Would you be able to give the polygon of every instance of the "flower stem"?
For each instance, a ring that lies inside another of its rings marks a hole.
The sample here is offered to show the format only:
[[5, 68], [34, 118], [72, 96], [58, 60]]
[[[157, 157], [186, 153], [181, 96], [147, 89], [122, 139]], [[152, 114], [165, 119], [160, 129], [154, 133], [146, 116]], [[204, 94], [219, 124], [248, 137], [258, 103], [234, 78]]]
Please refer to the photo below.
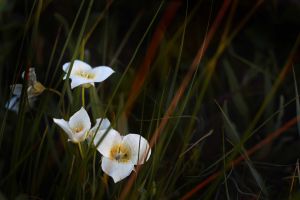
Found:
[[80, 141], [78, 144], [78, 145], [81, 157], [83, 160], [84, 157], [81, 145]]
[[92, 196], [93, 198], [91, 199], [94, 199], [96, 191], [96, 168], [95, 170], [96, 164], [96, 152], [94, 152], [93, 161], [93, 177], [92, 192]]
[[86, 88], [82, 87], [82, 107], [85, 107], [85, 89]]
[[60, 92], [54, 89], [50, 88], [44, 88], [47, 90], [56, 94], [61, 97], [62, 95]]
[[80, 55], [80, 59], [83, 60], [84, 58], [84, 52], [85, 44], [85, 40], [84, 38], [81, 44]]

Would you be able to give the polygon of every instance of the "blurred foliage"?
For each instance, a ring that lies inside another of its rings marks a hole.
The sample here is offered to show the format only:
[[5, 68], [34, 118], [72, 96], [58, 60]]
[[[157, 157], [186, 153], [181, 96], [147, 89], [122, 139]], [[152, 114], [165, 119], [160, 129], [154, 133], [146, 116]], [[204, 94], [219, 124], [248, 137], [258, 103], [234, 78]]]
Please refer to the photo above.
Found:
[[[86, 95], [89, 111], [94, 118], [108, 116], [119, 131], [140, 133], [150, 140], [168, 108], [203, 42], [208, 30], [212, 25], [222, 6], [222, 1], [203, 0], [199, 1], [174, 0], [166, 1], [94, 1], [83, 36], [90, 34], [83, 51], [76, 52], [76, 48], [87, 12], [89, 1], [73, 0], [0, 0], [0, 106], [1, 131], [0, 140], [0, 198], [15, 199], [29, 199], [33, 198], [50, 199], [64, 198], [69, 199], [118, 198], [126, 185], [126, 181], [116, 185], [100, 171], [100, 157], [93, 150], [90, 157], [82, 161], [75, 146], [66, 142], [66, 136], [52, 124], [52, 117], [67, 118], [81, 107], [80, 89], [71, 91], [68, 87], [62, 97], [63, 105], [59, 104], [60, 96], [47, 89], [36, 102], [36, 107], [18, 114], [3, 108], [10, 95], [9, 85], [26, 82], [20, 76], [28, 67], [35, 67], [39, 81], [48, 88], [61, 91], [66, 83], [62, 80], [62, 64], [82, 55], [91, 66], [110, 65], [116, 72], [108, 81], [90, 89]], [[299, 195], [299, 166], [298, 161], [300, 149], [297, 126], [291, 127], [281, 136], [273, 140], [244, 162], [225, 171], [225, 167], [237, 156], [229, 157], [235, 153], [242, 154], [297, 115], [295, 86], [300, 84], [299, 48], [297, 42], [300, 29], [300, 2], [296, 0], [275, 0], [263, 1], [215, 61], [216, 67], [201, 100], [200, 96], [207, 73], [207, 67], [221, 45], [225, 30], [229, 27], [229, 35], [235, 31], [253, 7], [256, 1], [237, 1], [231, 4], [238, 3], [235, 10], [230, 7], [217, 30], [187, 88], [154, 146], [151, 158], [141, 170], [128, 198], [133, 199], [179, 199], [209, 175], [221, 169], [223, 176], [194, 195], [199, 199], [225, 199], [225, 195], [233, 199], [297, 199]], [[293, 65], [295, 76], [289, 71], [268, 103], [246, 142], [239, 146], [264, 100], [269, 94], [292, 52], [293, 47], [296, 51]], [[156, 49], [148, 71], [138, 74], [139, 70], [147, 60], [153, 37], [169, 5], [181, 2], [165, 31], [161, 29], [163, 36]], [[132, 90], [134, 82], [140, 76], [146, 76], [141, 91]], [[131, 109], [124, 113], [130, 95], [136, 92], [137, 96]], [[210, 130], [215, 131], [208, 137], [198, 142]], [[231, 27], [226, 23], [232, 13]], [[295, 183], [291, 189], [292, 179]]]

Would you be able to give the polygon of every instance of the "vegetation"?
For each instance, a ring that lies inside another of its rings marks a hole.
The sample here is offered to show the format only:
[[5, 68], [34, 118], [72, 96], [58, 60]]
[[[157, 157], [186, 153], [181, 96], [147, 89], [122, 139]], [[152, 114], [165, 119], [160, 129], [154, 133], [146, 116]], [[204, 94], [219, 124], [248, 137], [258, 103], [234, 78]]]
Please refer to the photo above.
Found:
[[[299, 160], [300, 144], [299, 61], [299, 51], [300, 3], [295, 0], [250, 1], [228, 0], [220, 1], [206, 0], [194, 1], [184, 0], [154, 1], [34, 0], [0, 0], [1, 45], [0, 64], [0, 92], [0, 195], [1, 199], [293, 199], [299, 199], [300, 173]], [[86, 140], [76, 143], [68, 140], [68, 135], [54, 123], [53, 118], [69, 120], [82, 106], [86, 109], [93, 126], [98, 118], [108, 118], [113, 128], [123, 135], [135, 132], [147, 139], [151, 148], [151, 157], [142, 165], [135, 165], [135, 171], [117, 183], [101, 169], [102, 155]], [[70, 72], [64, 80], [65, 73], [62, 67], [65, 63], [81, 60], [93, 66], [109, 66], [115, 71], [108, 79], [91, 87], [71, 87]], [[36, 82], [30, 78], [30, 68], [35, 68]], [[17, 112], [8, 108], [13, 99], [17, 106]]]

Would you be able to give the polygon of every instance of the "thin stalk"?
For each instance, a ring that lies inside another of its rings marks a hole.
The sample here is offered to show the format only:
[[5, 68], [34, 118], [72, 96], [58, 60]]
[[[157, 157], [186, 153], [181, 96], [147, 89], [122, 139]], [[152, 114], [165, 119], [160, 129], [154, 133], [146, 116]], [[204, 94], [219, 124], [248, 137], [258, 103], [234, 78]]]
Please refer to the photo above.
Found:
[[[85, 2], [85, 0], [82, 0], [78, 10], [74, 19], [71, 27], [63, 47], [59, 58], [58, 59], [58, 60], [53, 73], [53, 77], [50, 83], [51, 86], [53, 84], [55, 79], [54, 78], [57, 72], [59, 66], [62, 60], [68, 45], [71, 39], [71, 38], [75, 25], [76, 24], [82, 9]], [[85, 25], [83, 25], [82, 28], [83, 30], [85, 27]], [[75, 53], [77, 50], [77, 46], [75, 49]], [[68, 80], [68, 76], [66, 79]], [[89, 13], [86, 14], [89, 15]]]
[[78, 146], [82, 160], [84, 157], [84, 155], [82, 150], [81, 143], [79, 141]]
[[82, 107], [85, 107], [85, 89], [86, 88], [82, 87], [82, 95], [81, 93], [82, 101]]
[[[92, 6], [94, 1], [92, 0], [89, 3], [88, 7], [84, 20], [82, 27], [79, 34], [78, 40], [77, 40], [74, 53], [70, 63], [70, 68], [67, 74], [64, 84], [62, 92], [63, 96], [64, 95], [67, 89], [67, 83], [69, 79], [71, 71], [72, 71], [73, 64], [80, 50], [83, 36], [86, 26], [91, 10]], [[63, 102], [63, 98], [61, 98], [59, 102], [59, 107], [61, 106]]]
[[62, 94], [58, 91], [54, 89], [50, 88], [47, 88], [45, 89], [51, 92], [56, 94], [61, 97]]

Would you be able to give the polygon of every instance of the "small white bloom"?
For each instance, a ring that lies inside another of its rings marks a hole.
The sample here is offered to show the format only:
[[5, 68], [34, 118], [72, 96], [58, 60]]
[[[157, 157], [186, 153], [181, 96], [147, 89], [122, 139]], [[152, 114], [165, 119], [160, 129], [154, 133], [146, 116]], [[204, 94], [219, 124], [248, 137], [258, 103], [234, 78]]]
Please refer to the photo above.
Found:
[[88, 114], [84, 108], [82, 107], [80, 110], [75, 113], [74, 114], [70, 119], [69, 121], [65, 121], [64, 119], [59, 119], [53, 118], [54, 122], [62, 128], [68, 136], [69, 137], [68, 141], [71, 141], [75, 143], [78, 143], [85, 140], [87, 136], [87, 134], [91, 127], [91, 123]]
[[[32, 107], [33, 107], [37, 96], [39, 96], [45, 89], [45, 88], [36, 78], [35, 68], [29, 68], [28, 74], [26, 78], [25, 76], [25, 72], [22, 73], [22, 78], [27, 80], [28, 82], [27, 94], [29, 106]], [[13, 95], [10, 100], [6, 103], [5, 107], [10, 110], [17, 112], [18, 112], [19, 108], [20, 100], [21, 95], [23, 86], [22, 84], [14, 84], [16, 85], [11, 85], [10, 88], [12, 92]]]
[[[116, 130], [112, 129], [108, 130], [104, 130], [98, 131], [95, 137], [94, 142], [96, 146], [98, 151], [103, 155], [102, 162], [101, 166], [103, 171], [107, 174], [112, 177], [115, 183], [129, 176], [134, 169], [134, 165], [138, 165], [142, 164], [149, 159], [151, 154], [151, 150], [148, 142], [145, 138], [140, 135], [136, 134], [129, 134], [125, 136], [121, 136]], [[103, 140], [100, 142], [101, 138]], [[105, 132], [107, 132], [105, 136]]]
[[[96, 82], [101, 82], [108, 78], [114, 72], [110, 67], [106, 66], [100, 66], [93, 68], [91, 66], [84, 62], [79, 60], [75, 60], [73, 64], [71, 72], [70, 71], [71, 87], [72, 89], [80, 85], [90, 85], [94, 86], [95, 81]], [[65, 79], [70, 68], [70, 62], [63, 64], [63, 69], [66, 73], [66, 74], [63, 79]]]

